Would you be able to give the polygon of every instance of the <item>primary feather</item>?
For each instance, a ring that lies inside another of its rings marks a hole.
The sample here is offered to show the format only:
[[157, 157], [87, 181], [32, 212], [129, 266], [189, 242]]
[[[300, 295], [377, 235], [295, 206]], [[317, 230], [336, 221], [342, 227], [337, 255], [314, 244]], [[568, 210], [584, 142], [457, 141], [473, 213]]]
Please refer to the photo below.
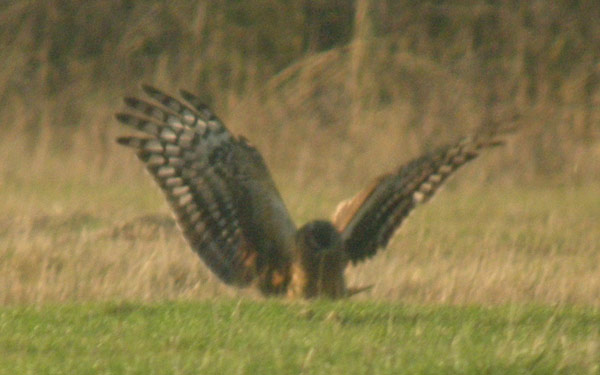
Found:
[[396, 230], [416, 206], [429, 200], [448, 177], [461, 166], [478, 156], [483, 149], [501, 144], [500, 140], [495, 139], [492, 135], [465, 138], [453, 145], [443, 146], [412, 161], [392, 173], [381, 176], [354, 197], [338, 205], [333, 217], [333, 222], [341, 233], [345, 249], [350, 259], [354, 262], [363, 260], [374, 255], [378, 249], [385, 248]]
[[[146, 134], [146, 136], [131, 136], [117, 138], [118, 143], [135, 149], [137, 155], [163, 191], [190, 246], [217, 275], [228, 284], [245, 286], [258, 277], [264, 282], [263, 288], [269, 288], [268, 280], [261, 279], [279, 271], [285, 279], [290, 257], [282, 243], [289, 242], [295, 228], [277, 193], [266, 166], [257, 151], [243, 139], [234, 137], [216, 116], [192, 94], [183, 91], [184, 102], [174, 98], [150, 86], [143, 86], [144, 91], [155, 103], [134, 98], [126, 98], [125, 103], [134, 113], [120, 113], [115, 116], [122, 123]], [[255, 212], [261, 212], [263, 225], [253, 223]]]

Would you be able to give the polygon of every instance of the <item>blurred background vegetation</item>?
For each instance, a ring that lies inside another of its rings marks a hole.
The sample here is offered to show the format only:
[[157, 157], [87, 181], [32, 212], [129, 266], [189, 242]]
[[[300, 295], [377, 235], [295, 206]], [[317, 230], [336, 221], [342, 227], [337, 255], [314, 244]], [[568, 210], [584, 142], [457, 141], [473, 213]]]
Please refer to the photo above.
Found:
[[94, 179], [128, 179], [140, 169], [131, 156], [113, 144], [114, 134], [124, 133], [113, 118], [123, 96], [140, 94], [139, 83], [147, 82], [174, 93], [180, 87], [200, 94], [236, 133], [243, 133], [262, 150], [278, 181], [294, 182], [294, 186], [332, 187], [343, 180], [349, 187], [360, 186], [366, 178], [385, 171], [437, 144], [456, 139], [486, 121], [503, 122], [518, 113], [521, 130], [507, 149], [495, 152], [469, 174], [481, 181], [580, 183], [600, 181], [600, 3], [590, 0], [522, 1], [429, 1], [413, 2], [390, 0], [259, 0], [255, 1], [213, 0], [136, 1], [126, 0], [14, 0], [0, 3], [0, 169], [4, 177], [19, 175], [24, 178], [71, 173]]

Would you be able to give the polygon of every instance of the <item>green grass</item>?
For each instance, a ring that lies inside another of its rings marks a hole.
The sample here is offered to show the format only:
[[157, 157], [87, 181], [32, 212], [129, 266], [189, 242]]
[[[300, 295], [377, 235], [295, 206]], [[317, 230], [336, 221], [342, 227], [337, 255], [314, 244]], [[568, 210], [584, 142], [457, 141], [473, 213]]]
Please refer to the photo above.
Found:
[[344, 374], [598, 374], [600, 359], [600, 310], [588, 308], [556, 308], [533, 306], [522, 307], [507, 306], [488, 308], [477, 307], [411, 306], [390, 303], [317, 301], [309, 304], [263, 301], [218, 299], [204, 302], [165, 302], [158, 304], [115, 303], [52, 305], [41, 307], [5, 307], [0, 310], [0, 374]]

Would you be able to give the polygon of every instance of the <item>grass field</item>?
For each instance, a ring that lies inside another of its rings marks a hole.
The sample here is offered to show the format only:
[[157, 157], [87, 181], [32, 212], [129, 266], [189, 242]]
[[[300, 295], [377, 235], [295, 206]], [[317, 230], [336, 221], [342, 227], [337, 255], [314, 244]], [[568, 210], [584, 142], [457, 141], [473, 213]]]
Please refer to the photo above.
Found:
[[[600, 370], [600, 275], [599, 187], [592, 184], [541, 183], [520, 186], [512, 183], [489, 183], [476, 177], [486, 158], [462, 170], [437, 197], [410, 217], [391, 246], [368, 263], [350, 269], [347, 276], [351, 285], [375, 284], [373, 289], [348, 301], [295, 303], [264, 299], [247, 290], [234, 290], [223, 285], [209, 272], [182, 239], [159, 192], [134, 160], [130, 160], [131, 173], [115, 178], [97, 173], [81, 174], [81, 161], [50, 159], [43, 161], [44, 168], [31, 175], [25, 167], [3, 169], [0, 187], [0, 261], [0, 374], [252, 374], [256, 373], [337, 374], [483, 374], [598, 374]], [[290, 184], [282, 184], [284, 196], [299, 223], [314, 217], [327, 217], [337, 202], [351, 194], [359, 185], [298, 191]]]
[[[347, 277], [352, 285], [375, 284], [372, 290], [349, 301], [297, 303], [262, 299], [250, 291], [237, 291], [222, 285], [187, 247], [173, 223], [161, 196], [146, 175], [133, 173], [129, 183], [119, 180], [75, 178], [66, 171], [52, 178], [53, 169], [31, 176], [21, 172], [5, 172], [0, 184], [1, 209], [6, 213], [0, 222], [0, 374], [217, 374], [224, 373], [383, 374], [394, 373], [417, 374], [455, 373], [460, 374], [597, 374], [600, 370], [600, 274], [598, 186], [555, 185], [524, 186], [472, 184], [475, 165], [460, 174], [432, 202], [421, 208], [406, 222], [393, 245], [369, 263], [350, 269]], [[297, 192], [284, 185], [285, 195], [299, 223], [314, 216], [327, 216], [335, 202], [350, 193], [320, 191]]]
[[220, 299], [200, 302], [163, 302], [156, 304], [119, 303], [50, 305], [42, 307], [16, 307], [0, 309], [0, 374], [398, 374], [597, 374], [600, 370], [600, 313], [597, 309], [536, 307], [532, 306], [482, 308], [478, 307], [411, 306], [398, 303], [342, 302], [287, 303], [278, 301], [260, 301]]
[[[407, 303], [478, 304], [489, 305], [520, 303], [599, 306], [600, 302], [600, 232], [596, 224], [600, 221], [600, 189], [593, 185], [569, 185], [505, 186], [501, 184], [471, 183], [480, 165], [473, 164], [456, 176], [446, 190], [439, 193], [433, 201], [415, 211], [389, 247], [372, 260], [348, 270], [348, 280], [351, 285], [375, 284], [373, 289], [357, 299], [400, 301]], [[170, 218], [164, 199], [147, 176], [141, 173], [132, 176], [130, 182], [88, 181], [84, 179], [5, 176], [0, 187], [0, 209], [7, 214], [0, 221], [0, 304], [13, 304], [125, 300], [150, 302], [177, 299], [193, 300], [221, 296], [253, 295], [251, 291], [237, 291], [222, 285], [190, 250]], [[329, 216], [338, 201], [352, 194], [325, 190], [300, 192], [283, 188], [285, 198], [299, 224], [309, 219]]]
[[[478, 174], [491, 159], [485, 157], [462, 170], [437, 197], [410, 217], [391, 246], [371, 261], [348, 270], [350, 285], [374, 285], [373, 289], [348, 301], [295, 303], [263, 299], [250, 290], [235, 290], [220, 283], [188, 248], [174, 224], [161, 194], [132, 156], [118, 166], [127, 172], [84, 171], [87, 165], [76, 159], [47, 158], [31, 169], [8, 152], [0, 184], [0, 270], [0, 374], [218, 374], [222, 373], [383, 374], [471, 374], [598, 374], [600, 370], [600, 232], [596, 226], [600, 219], [600, 189], [597, 185], [538, 180], [534, 185], [487, 181]], [[338, 201], [351, 195], [360, 185], [317, 185], [301, 191], [285, 182], [280, 187], [298, 224], [311, 218], [329, 216]], [[286, 181], [275, 170], [275, 179]], [[115, 154], [111, 163], [122, 156]]]

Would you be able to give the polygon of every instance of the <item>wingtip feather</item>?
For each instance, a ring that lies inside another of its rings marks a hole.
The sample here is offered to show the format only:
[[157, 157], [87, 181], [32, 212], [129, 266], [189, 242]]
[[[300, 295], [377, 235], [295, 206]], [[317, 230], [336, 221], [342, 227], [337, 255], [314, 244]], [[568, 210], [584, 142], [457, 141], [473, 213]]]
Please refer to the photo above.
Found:
[[128, 124], [130, 121], [132, 117], [130, 114], [122, 112], [119, 112], [115, 114], [115, 118], [120, 122], [126, 124]]
[[129, 97], [129, 96], [123, 98], [123, 102], [129, 107], [136, 108], [140, 102], [140, 100], [134, 97]]
[[184, 89], [180, 89], [179, 92], [182, 97], [187, 101], [199, 101], [198, 97], [194, 94]]
[[130, 136], [126, 136], [124, 137], [118, 137], [116, 138], [116, 142], [120, 145], [133, 148], [137, 148], [137, 149], [141, 148], [142, 144], [142, 139], [136, 137]]
[[210, 112], [210, 109], [208, 105], [202, 101], [199, 97], [192, 93], [184, 89], [180, 89], [179, 92], [182, 98], [190, 104], [197, 110], [201, 113], [205, 115], [209, 114], [210, 118], [216, 117]]
[[162, 92], [150, 84], [142, 83], [141, 86], [142, 90], [146, 93], [151, 96], [157, 94], [162, 94]]
[[117, 137], [116, 140], [117, 143], [124, 146], [130, 146], [131, 141], [131, 137]]

